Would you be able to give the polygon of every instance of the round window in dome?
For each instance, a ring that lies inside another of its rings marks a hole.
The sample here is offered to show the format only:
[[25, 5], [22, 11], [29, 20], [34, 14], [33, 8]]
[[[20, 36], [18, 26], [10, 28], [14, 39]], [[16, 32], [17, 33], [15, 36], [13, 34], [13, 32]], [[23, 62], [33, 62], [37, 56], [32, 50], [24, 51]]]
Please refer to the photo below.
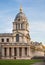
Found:
[[20, 21], [20, 19], [17, 20]]

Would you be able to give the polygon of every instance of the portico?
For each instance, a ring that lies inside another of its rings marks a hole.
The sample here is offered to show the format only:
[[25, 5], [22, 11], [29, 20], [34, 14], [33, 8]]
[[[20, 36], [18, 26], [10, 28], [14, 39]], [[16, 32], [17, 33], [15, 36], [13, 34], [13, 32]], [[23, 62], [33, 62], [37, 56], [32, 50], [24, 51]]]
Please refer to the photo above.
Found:
[[29, 48], [27, 47], [4, 47], [2, 50], [2, 58], [9, 59], [22, 59], [29, 56], [30, 52], [29, 54]]

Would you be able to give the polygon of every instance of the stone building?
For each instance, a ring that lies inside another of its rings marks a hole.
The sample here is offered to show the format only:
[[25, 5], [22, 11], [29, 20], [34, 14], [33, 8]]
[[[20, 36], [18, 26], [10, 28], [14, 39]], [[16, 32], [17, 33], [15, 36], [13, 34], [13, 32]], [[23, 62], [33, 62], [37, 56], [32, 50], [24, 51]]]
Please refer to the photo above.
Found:
[[0, 59], [31, 59], [32, 55], [31, 57], [31, 48], [30, 50], [31, 39], [29, 34], [28, 25], [29, 27], [28, 21], [24, 13], [23, 12], [22, 7], [21, 7], [19, 12], [16, 16], [13, 23], [13, 28], [12, 33], [0, 33]]

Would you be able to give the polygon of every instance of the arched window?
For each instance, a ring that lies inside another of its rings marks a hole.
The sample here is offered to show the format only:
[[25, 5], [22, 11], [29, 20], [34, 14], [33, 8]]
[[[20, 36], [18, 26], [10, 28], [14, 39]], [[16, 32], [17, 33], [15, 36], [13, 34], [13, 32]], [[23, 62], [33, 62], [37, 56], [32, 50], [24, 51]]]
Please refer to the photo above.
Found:
[[9, 41], [8, 37], [6, 41], [9, 42]]
[[1, 41], [4, 42], [4, 39], [2, 37]]
[[16, 42], [19, 42], [19, 34], [17, 34], [16, 37]]

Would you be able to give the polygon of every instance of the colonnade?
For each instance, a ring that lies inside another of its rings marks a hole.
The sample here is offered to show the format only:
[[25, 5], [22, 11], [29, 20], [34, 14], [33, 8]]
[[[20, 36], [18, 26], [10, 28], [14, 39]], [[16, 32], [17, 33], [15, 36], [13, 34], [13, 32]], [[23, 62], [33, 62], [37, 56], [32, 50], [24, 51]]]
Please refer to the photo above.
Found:
[[2, 48], [2, 57], [5, 57], [3, 58], [8, 57], [10, 58], [11, 57], [15, 58], [18, 57], [25, 57], [30, 56], [30, 47], [6, 47]]

